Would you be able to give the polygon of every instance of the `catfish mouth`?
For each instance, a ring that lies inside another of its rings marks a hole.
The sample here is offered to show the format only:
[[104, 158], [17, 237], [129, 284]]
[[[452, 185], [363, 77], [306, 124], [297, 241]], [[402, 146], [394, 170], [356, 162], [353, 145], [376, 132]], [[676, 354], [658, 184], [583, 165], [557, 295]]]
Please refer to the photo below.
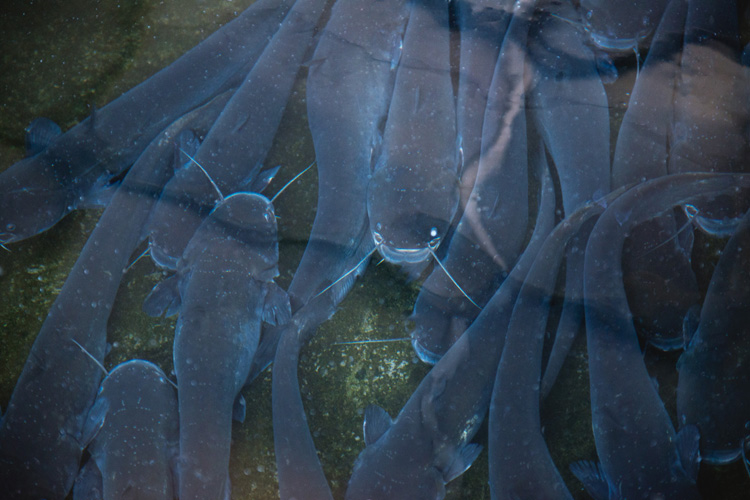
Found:
[[632, 38], [619, 38], [607, 36], [590, 30], [589, 35], [593, 43], [598, 47], [604, 50], [609, 51], [626, 52], [635, 50], [639, 45], [639, 43], [647, 37], [647, 34], [639, 35]]
[[415, 264], [425, 262], [431, 257], [431, 251], [428, 247], [416, 248], [393, 248], [382, 243], [376, 247], [380, 253], [387, 262], [394, 264]]
[[416, 336], [412, 336], [411, 342], [414, 350], [420, 360], [430, 365], [434, 365], [442, 358], [442, 354], [435, 353], [431, 350], [426, 348], [420, 341]]
[[422, 264], [427, 263], [440, 243], [442, 238], [437, 235], [437, 228], [432, 228], [429, 233], [433, 238], [425, 246], [415, 247], [397, 247], [389, 246], [381, 234], [376, 229], [371, 232], [373, 240], [377, 249], [385, 260], [390, 263], [399, 265]]

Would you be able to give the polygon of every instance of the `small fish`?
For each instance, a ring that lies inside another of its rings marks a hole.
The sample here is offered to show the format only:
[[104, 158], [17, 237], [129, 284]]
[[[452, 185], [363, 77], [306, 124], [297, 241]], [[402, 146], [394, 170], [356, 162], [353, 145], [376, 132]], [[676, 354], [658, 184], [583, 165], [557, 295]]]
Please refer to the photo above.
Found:
[[174, 482], [172, 466], [178, 451], [178, 413], [176, 392], [166, 376], [155, 364], [142, 360], [130, 360], [116, 366], [104, 379], [84, 425], [82, 443], [87, 447], [90, 457], [78, 478], [74, 490], [74, 500], [87, 497], [97, 490], [102, 500], [124, 500], [134, 498], [141, 500], [171, 500], [176, 497], [173, 487]]
[[372, 238], [379, 252], [389, 262], [404, 266], [413, 276], [420, 272], [446, 236], [458, 207], [459, 195], [456, 119], [456, 113], [451, 76], [449, 49], [449, 28], [448, 4], [440, 0], [410, 2], [410, 14], [404, 37], [404, 47], [398, 65], [395, 86], [385, 126], [382, 152], [374, 167], [367, 191], [367, 210]]
[[526, 1], [515, 10], [497, 59], [489, 88], [482, 128], [481, 151], [475, 171], [476, 179], [448, 248], [442, 267], [434, 270], [424, 283], [417, 298], [411, 318], [415, 326], [411, 334], [413, 348], [422, 361], [433, 364], [443, 355], [472, 322], [506, 277], [521, 252], [526, 239], [529, 215], [528, 184], [528, 170], [537, 173], [547, 168], [544, 153], [530, 156], [545, 162], [545, 166], [529, 165], [529, 148], [540, 150], [544, 147], [539, 142], [527, 141], [526, 98], [528, 79], [524, 76], [526, 69], [526, 42], [532, 8]]
[[477, 431], [489, 406], [496, 367], [503, 349], [504, 332], [523, 280], [546, 237], [554, 225], [554, 191], [546, 188], [540, 202], [540, 215], [530, 243], [510, 274], [476, 320], [427, 374], [395, 419], [391, 420], [383, 409], [371, 405], [365, 412], [364, 430], [366, 447], [356, 460], [345, 498], [349, 500], [363, 500], [375, 498], [407, 498], [417, 500], [441, 500], [445, 495], [445, 484], [461, 474], [470, 466], [481, 450], [479, 446], [469, 442]]
[[229, 496], [230, 488], [228, 473], [233, 407], [246, 380], [260, 339], [262, 322], [283, 324], [289, 320], [291, 313], [288, 295], [272, 281], [278, 274], [278, 244], [276, 219], [271, 201], [259, 193], [239, 192], [222, 199], [195, 232], [178, 263], [177, 273], [155, 287], [144, 304], [144, 310], [151, 315], [180, 311], [175, 332], [173, 357], [178, 386], [180, 428], [179, 479], [179, 497], [183, 500], [223, 499]]

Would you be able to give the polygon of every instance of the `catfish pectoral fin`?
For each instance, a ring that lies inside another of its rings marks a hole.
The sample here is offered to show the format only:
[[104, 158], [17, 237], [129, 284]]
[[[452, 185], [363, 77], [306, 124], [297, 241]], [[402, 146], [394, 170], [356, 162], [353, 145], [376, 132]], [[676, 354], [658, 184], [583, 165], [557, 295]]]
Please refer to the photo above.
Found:
[[142, 306], [143, 311], [150, 316], [157, 317], [164, 315], [171, 316], [177, 313], [181, 302], [180, 295], [177, 288], [179, 282], [177, 275], [173, 275], [155, 286], [145, 300]]
[[283, 325], [289, 322], [291, 318], [291, 307], [288, 294], [275, 283], [272, 282], [267, 284], [267, 292], [264, 305], [262, 318], [264, 322], [273, 325]]

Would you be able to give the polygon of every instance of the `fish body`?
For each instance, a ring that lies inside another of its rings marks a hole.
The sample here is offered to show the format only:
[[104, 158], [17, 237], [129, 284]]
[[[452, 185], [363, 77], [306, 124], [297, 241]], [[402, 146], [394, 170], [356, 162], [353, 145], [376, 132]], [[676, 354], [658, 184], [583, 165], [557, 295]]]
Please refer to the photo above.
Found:
[[[639, 332], [647, 341], [658, 348], [667, 350], [683, 347], [682, 326], [685, 315], [700, 299], [697, 281], [691, 266], [692, 230], [682, 227], [685, 218], [683, 214], [667, 212], [632, 229], [623, 251], [623, 272], [629, 304]], [[687, 0], [671, 0], [655, 33], [649, 51], [634, 87], [618, 135], [612, 169], [612, 187], [631, 185], [667, 174], [670, 136], [672, 125], [674, 88], [678, 72], [687, 6]]]
[[[674, 115], [670, 138], [669, 173], [702, 172], [745, 172], [749, 144], [747, 134], [750, 112], [750, 95], [748, 91], [748, 72], [742, 61], [737, 5], [734, 0], [711, 1], [688, 0], [683, 49], [674, 94]], [[703, 232], [721, 236], [731, 232], [737, 221], [749, 208], [747, 201], [734, 197], [735, 206], [722, 199], [712, 205], [705, 203], [694, 206], [693, 220]]]
[[371, 406], [366, 410], [364, 427], [366, 447], [357, 458], [346, 493], [346, 500], [363, 500], [382, 497], [439, 500], [445, 496], [445, 484], [465, 471], [480, 452], [480, 447], [469, 442], [478, 429], [489, 406], [495, 372], [503, 347], [504, 333], [525, 274], [554, 223], [554, 190], [546, 189], [540, 203], [540, 217], [530, 244], [516, 266], [473, 324], [453, 345], [428, 373], [393, 421], [380, 407]]
[[229, 495], [228, 474], [232, 416], [234, 403], [247, 378], [260, 338], [262, 321], [273, 323], [287, 321], [290, 315], [288, 296], [272, 281], [278, 274], [278, 248], [276, 220], [273, 205], [261, 194], [240, 192], [223, 199], [214, 209], [194, 234], [178, 264], [177, 273], [157, 286], [143, 305], [150, 314], [179, 309], [179, 317], [176, 325], [173, 357], [178, 386], [180, 428], [179, 479], [179, 498], [184, 499], [222, 499]]
[[[176, 393], [166, 376], [158, 367], [149, 362], [141, 360], [131, 360], [116, 366], [102, 382], [97, 398], [88, 416], [83, 433], [90, 458], [75, 485], [74, 500], [94, 495], [93, 491], [100, 491], [102, 500], [123, 500], [133, 498], [141, 500], [171, 500], [175, 497], [172, 466], [178, 450], [178, 414]], [[85, 480], [88, 476], [98, 478], [99, 482]]]
[[453, 93], [449, 52], [449, 21], [448, 4], [439, 0], [410, 2], [410, 12], [403, 43], [403, 51], [399, 60], [394, 90], [385, 127], [382, 152], [374, 167], [367, 191], [367, 210], [372, 238], [382, 256], [389, 262], [406, 266], [414, 274], [423, 268], [446, 235], [458, 207], [459, 195], [455, 99]]
[[530, 146], [527, 140], [526, 113], [526, 93], [528, 82], [526, 75], [526, 41], [534, 2], [523, 2], [516, 9], [497, 57], [487, 97], [481, 134], [481, 151], [474, 166], [476, 178], [443, 260], [444, 269], [436, 267], [422, 286], [411, 318], [416, 326], [411, 334], [414, 350], [423, 361], [433, 364], [440, 358], [472, 322], [508, 274], [521, 252], [527, 236], [528, 216], [528, 170], [536, 171], [540, 165], [529, 165], [529, 148], [543, 147], [538, 141]]

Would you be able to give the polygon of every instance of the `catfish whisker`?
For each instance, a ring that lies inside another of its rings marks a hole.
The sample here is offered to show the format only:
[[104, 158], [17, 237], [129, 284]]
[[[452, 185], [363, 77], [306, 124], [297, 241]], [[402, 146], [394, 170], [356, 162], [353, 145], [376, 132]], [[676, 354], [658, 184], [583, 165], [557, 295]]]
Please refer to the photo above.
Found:
[[0, 243], [0, 247], [9, 252], [11, 252], [11, 250], [2, 243]]
[[633, 48], [634, 54], [635, 52], [636, 64], [636, 81], [637, 83], [638, 79], [640, 71], [640, 54], [639, 52], [637, 42], [636, 44]]
[[306, 172], [314, 165], [315, 165], [316, 161], [314, 160], [310, 165], [296, 175], [283, 186], [270, 200], [270, 203], [273, 203], [278, 196], [290, 185]]
[[403, 338], [389, 339], [363, 340], [359, 341], [348, 341], [334, 342], [330, 345], [354, 345], [358, 344], [379, 343], [389, 343], [393, 342], [408, 341], [412, 339], [409, 337], [401, 337]]
[[224, 197], [221, 191], [217, 185], [206, 170], [198, 163], [196, 159], [183, 149], [180, 147], [180, 151], [186, 155], [204, 174], [218, 194], [219, 196], [219, 201], [222, 202], [224, 201]]
[[439, 259], [432, 249], [429, 249], [430, 253], [433, 257], [436, 262], [441, 268], [445, 273], [446, 275], [456, 287], [466, 298], [468, 300], [476, 307], [481, 310], [482, 309], [462, 288], [451, 275]]
[[149, 254], [150, 250], [150, 246], [147, 246], [145, 250], [130, 264], [124, 269], [123, 274], [127, 273], [140, 259]]
[[362, 258], [355, 266], [315, 295], [313, 298], [320, 296], [359, 268], [365, 261], [371, 257], [373, 253], [378, 249], [375, 247]]
[[78, 342], [74, 338], [69, 339], [87, 356], [104, 372], [105, 376], [109, 376], [109, 373], [99, 360], [98, 360], [86, 349]]
[[686, 205], [685, 210], [686, 214], [688, 218], [687, 222], [681, 227], [670, 237], [666, 240], [662, 242], [640, 255], [639, 257], [643, 257], [655, 251], [659, 248], [665, 245], [678, 237], [680, 233], [681, 233], [693, 224], [693, 218], [698, 214], [697, 210], [694, 206], [690, 205]]

